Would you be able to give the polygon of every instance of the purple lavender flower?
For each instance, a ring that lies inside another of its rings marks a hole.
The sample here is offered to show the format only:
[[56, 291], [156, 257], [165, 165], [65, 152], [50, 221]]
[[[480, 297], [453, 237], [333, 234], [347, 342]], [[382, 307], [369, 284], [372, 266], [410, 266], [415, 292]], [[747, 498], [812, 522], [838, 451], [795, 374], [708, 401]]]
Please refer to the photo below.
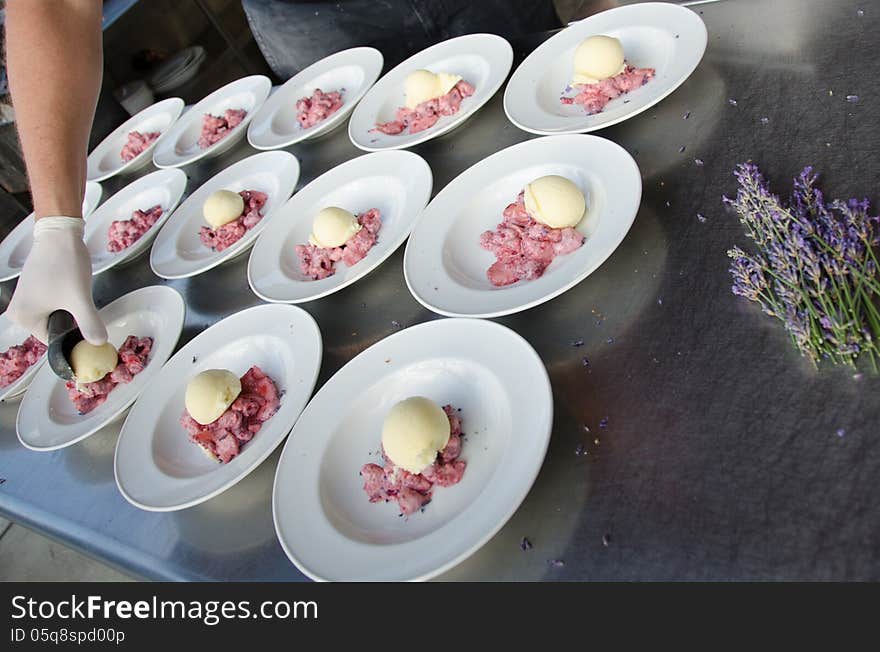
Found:
[[748, 236], [756, 245], [758, 252], [750, 255], [737, 246], [729, 250], [733, 293], [759, 303], [764, 312], [781, 320], [796, 346], [815, 363], [822, 359], [853, 365], [863, 353], [875, 368], [878, 355], [877, 336], [880, 332], [880, 314], [876, 305], [880, 287], [877, 277], [877, 260], [873, 249], [880, 241], [880, 218], [869, 215], [870, 205], [867, 200], [827, 201], [816, 184], [817, 176], [809, 166], [794, 179], [794, 190], [786, 205], [771, 193], [765, 180], [754, 163], [743, 163], [734, 172], [740, 186], [735, 198], [724, 197], [724, 202], [737, 212]]

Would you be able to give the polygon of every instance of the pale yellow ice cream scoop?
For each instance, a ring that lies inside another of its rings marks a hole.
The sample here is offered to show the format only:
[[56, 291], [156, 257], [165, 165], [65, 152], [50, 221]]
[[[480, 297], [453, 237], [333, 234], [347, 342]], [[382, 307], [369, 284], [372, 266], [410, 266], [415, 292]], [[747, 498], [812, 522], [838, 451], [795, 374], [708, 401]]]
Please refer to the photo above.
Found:
[[212, 228], [217, 228], [235, 220], [243, 214], [244, 206], [244, 202], [242, 197], [238, 193], [228, 190], [223, 189], [212, 193], [205, 201], [203, 205], [203, 214], [206, 221]]
[[619, 40], [612, 37], [597, 34], [582, 41], [575, 51], [574, 64], [573, 84], [592, 84], [614, 76], [623, 71], [625, 67], [623, 48]]
[[118, 354], [116, 348], [109, 342], [99, 346], [93, 345], [82, 339], [73, 348], [70, 355], [71, 366], [77, 383], [81, 384], [94, 382], [100, 380], [114, 369], [118, 363]]
[[404, 83], [404, 89], [406, 100], [406, 107], [412, 109], [424, 102], [446, 94], [462, 79], [460, 76], [448, 73], [434, 73], [428, 70], [420, 69], [409, 74]]
[[417, 396], [405, 399], [393, 406], [386, 417], [382, 431], [382, 445], [386, 456], [396, 465], [412, 473], [419, 473], [434, 462], [439, 451], [447, 446], [451, 430], [448, 417], [441, 407], [429, 399]]
[[324, 248], [331, 248], [343, 246], [353, 235], [359, 232], [362, 226], [353, 214], [339, 207], [326, 207], [317, 214], [313, 221], [312, 232], [309, 237], [309, 242], [316, 246]]
[[568, 179], [558, 175], [548, 175], [537, 179], [526, 185], [524, 192], [524, 201], [526, 210], [533, 219], [553, 228], [574, 227], [580, 222], [584, 215], [586, 208], [585, 198], [578, 186]]
[[211, 369], [202, 372], [197, 375], [188, 383], [185, 394], [185, 407], [190, 416], [201, 425], [207, 425], [218, 419], [238, 397], [241, 392], [241, 384], [238, 376], [228, 370], [216, 369]]

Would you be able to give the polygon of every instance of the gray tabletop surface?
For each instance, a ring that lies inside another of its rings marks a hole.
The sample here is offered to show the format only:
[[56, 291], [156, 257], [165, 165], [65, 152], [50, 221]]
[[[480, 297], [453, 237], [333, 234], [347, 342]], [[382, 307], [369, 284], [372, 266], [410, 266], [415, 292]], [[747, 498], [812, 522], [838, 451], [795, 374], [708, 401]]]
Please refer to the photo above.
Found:
[[[725, 249], [744, 240], [738, 220], [721, 206], [721, 194], [734, 192], [733, 165], [752, 158], [767, 173], [778, 193], [787, 194], [791, 178], [804, 164], [816, 165], [829, 196], [879, 196], [880, 89], [874, 47], [880, 24], [880, 6], [865, 0], [727, 0], [695, 7], [708, 26], [709, 46], [700, 67], [677, 91], [654, 108], [598, 134], [623, 145], [637, 159], [644, 181], [641, 209], [625, 241], [604, 265], [572, 290], [543, 306], [498, 320], [523, 335], [544, 359], [554, 387], [555, 421], [548, 454], [532, 490], [508, 524], [477, 553], [439, 578], [444, 580], [707, 579], [880, 579], [880, 379], [841, 368], [815, 369], [793, 349], [780, 325], [731, 292]], [[74, 446], [52, 453], [35, 453], [21, 447], [15, 436], [16, 403], [0, 405], [0, 512], [139, 577], [161, 579], [302, 580], [283, 552], [273, 530], [270, 496], [279, 450], [237, 486], [200, 506], [170, 514], [146, 513], [131, 506], [119, 495], [112, 473], [118, 423]], [[401, 327], [437, 318], [412, 299], [403, 280], [403, 247], [377, 270], [339, 293], [303, 306], [317, 321], [325, 339], [319, 386], [357, 353]], [[436, 192], [466, 168], [499, 149], [531, 137], [506, 121], [499, 92], [483, 109], [455, 131], [413, 149], [432, 165]], [[245, 257], [191, 279], [171, 282], [187, 299], [187, 319], [181, 345], [218, 319], [260, 302], [247, 287]], [[341, 128], [321, 140], [290, 147], [303, 164], [300, 185], [359, 153]], [[131, 265], [99, 276], [94, 283], [99, 306], [131, 290], [160, 282], [143, 256]], [[188, 166], [189, 191], [230, 163], [254, 152], [245, 143], [219, 159]], [[516, 65], [545, 35], [517, 47]], [[104, 183], [108, 195], [130, 179], [114, 179]], [[533, 542], [532, 550], [519, 549], [523, 536]]]

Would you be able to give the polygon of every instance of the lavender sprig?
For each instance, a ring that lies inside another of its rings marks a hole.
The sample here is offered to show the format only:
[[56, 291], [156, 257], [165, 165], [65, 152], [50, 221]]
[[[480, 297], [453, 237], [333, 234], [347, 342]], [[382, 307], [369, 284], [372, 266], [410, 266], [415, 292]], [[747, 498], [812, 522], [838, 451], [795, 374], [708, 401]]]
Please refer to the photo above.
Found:
[[865, 354], [876, 371], [880, 330], [878, 262], [875, 250], [880, 244], [880, 217], [870, 215], [869, 200], [826, 201], [811, 167], [807, 167], [795, 178], [793, 192], [786, 205], [773, 194], [759, 169], [753, 163], [742, 163], [735, 171], [739, 186], [736, 198], [723, 198], [738, 214], [747, 236], [755, 243], [758, 252], [748, 253], [738, 246], [729, 250], [733, 293], [758, 303], [766, 314], [781, 320], [797, 348], [816, 365], [822, 359], [852, 366]]

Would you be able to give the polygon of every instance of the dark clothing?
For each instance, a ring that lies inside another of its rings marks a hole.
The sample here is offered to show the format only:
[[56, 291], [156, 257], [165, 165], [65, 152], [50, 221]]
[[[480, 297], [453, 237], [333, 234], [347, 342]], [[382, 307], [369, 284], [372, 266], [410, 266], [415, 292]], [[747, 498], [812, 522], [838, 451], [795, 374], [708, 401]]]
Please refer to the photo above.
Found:
[[334, 52], [357, 46], [373, 46], [384, 54], [386, 71], [411, 55], [430, 45], [455, 36], [483, 32], [496, 34], [509, 38], [559, 27], [560, 23], [552, 2], [548, 0], [343, 0], [339, 2], [283, 0], [241, 0], [255, 38], [268, 64], [280, 79], [285, 80], [314, 62]]

